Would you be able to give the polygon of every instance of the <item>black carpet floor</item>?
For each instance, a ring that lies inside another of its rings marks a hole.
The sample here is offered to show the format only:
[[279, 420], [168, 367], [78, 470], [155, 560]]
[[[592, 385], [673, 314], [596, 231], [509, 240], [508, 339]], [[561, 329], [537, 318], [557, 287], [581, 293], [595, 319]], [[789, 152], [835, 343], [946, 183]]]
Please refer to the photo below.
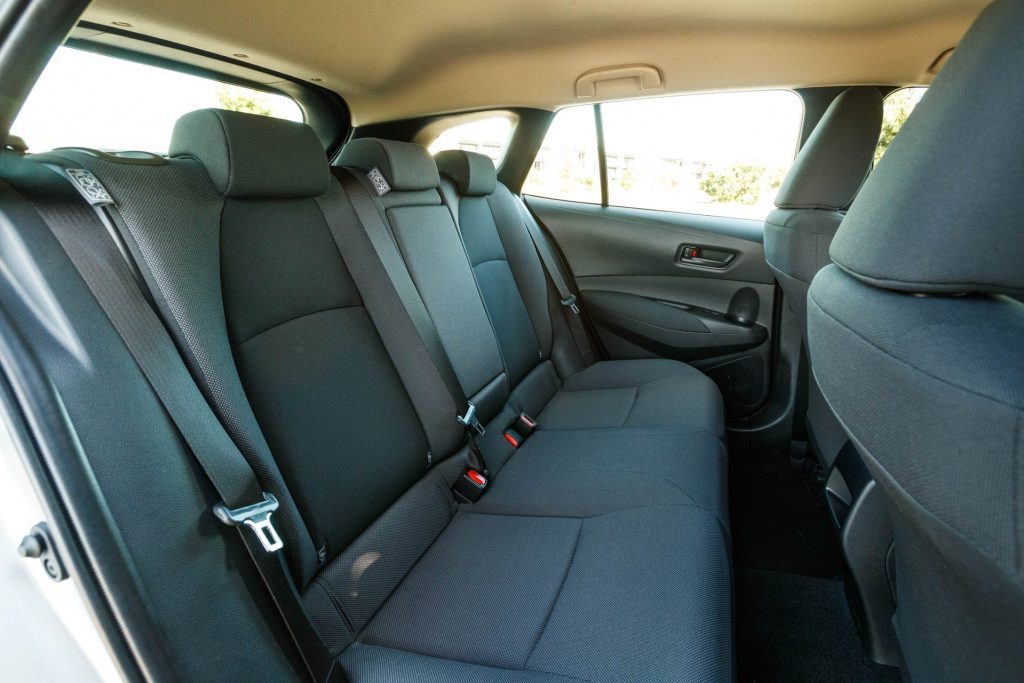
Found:
[[772, 462], [740, 455], [731, 459], [730, 492], [736, 591], [735, 595], [738, 672], [740, 681], [775, 682], [881, 682], [900, 681], [899, 670], [874, 664], [864, 653], [849, 611], [841, 579], [846, 568], [835, 532], [813, 475], [791, 472], [780, 458]]

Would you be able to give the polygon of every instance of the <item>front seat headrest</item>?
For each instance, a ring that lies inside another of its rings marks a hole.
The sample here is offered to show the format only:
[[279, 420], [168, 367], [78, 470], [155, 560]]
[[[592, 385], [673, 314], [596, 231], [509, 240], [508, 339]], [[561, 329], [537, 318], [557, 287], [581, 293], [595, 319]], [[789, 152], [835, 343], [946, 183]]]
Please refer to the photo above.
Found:
[[882, 96], [876, 87], [848, 88], [832, 101], [803, 147], [781, 186], [775, 201], [776, 206], [783, 209], [819, 209], [841, 211], [849, 207], [870, 171], [879, 138], [882, 121]]
[[1024, 69], [1024, 2], [996, 2], [984, 11], [902, 128], [856, 198], [830, 247], [832, 261], [858, 279], [881, 288], [917, 293], [1024, 292], [1024, 220], [1020, 211], [1024, 178], [1024, 89], [1011, 77]]

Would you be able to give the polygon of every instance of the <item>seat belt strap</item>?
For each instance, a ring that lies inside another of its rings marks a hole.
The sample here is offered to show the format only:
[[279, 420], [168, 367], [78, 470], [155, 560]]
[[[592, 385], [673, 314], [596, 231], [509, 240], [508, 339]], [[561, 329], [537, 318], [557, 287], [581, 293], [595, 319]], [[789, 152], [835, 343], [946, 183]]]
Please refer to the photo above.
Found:
[[[19, 188], [32, 202], [106, 314], [221, 500], [214, 508], [215, 517], [237, 529], [314, 682], [343, 682], [344, 675], [311, 623], [284, 560], [283, 545], [270, 518], [278, 506], [275, 497], [263, 491], [254, 471], [213, 413], [185, 365], [167, 331], [145, 297], [127, 263], [97, 213], [114, 202], [93, 173], [84, 170], [40, 166], [39, 182], [30, 189]], [[88, 194], [78, 188], [88, 186]], [[83, 195], [91, 207], [81, 201]]]
[[[468, 400], [393, 237], [367, 187], [346, 168], [335, 175], [349, 201], [322, 201], [321, 206], [339, 250], [363, 298], [364, 303], [412, 397], [427, 431], [447, 433], [453, 416], [462, 427], [469, 444], [474, 467], [485, 470], [474, 436], [485, 432], [476, 414], [476, 406]], [[453, 450], [457, 444], [450, 444], [448, 450]]]
[[555, 287], [564, 310], [568, 327], [574, 342], [584, 362], [588, 366], [596, 362], [596, 355], [585, 327], [578, 301], [562, 272], [561, 264], [547, 238], [521, 198], [513, 197], [528, 233], [541, 260], [545, 270]]

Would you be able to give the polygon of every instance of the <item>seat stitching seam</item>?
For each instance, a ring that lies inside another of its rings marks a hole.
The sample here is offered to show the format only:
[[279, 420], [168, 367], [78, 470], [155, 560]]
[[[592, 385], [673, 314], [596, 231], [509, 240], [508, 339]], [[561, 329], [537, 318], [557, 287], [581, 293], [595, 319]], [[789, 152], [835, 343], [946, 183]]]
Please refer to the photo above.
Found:
[[640, 387], [633, 387], [633, 399], [629, 409], [626, 414], [620, 426], [627, 426], [630, 418], [637, 404], [639, 396], [640, 391]]
[[399, 588], [403, 585], [410, 575], [426, 556], [449, 527], [454, 519], [454, 515], [450, 513], [450, 507], [447, 506], [448, 500], [446, 493], [442, 489], [440, 484], [435, 484], [435, 491], [445, 504], [449, 514], [449, 521], [445, 526], [422, 552], [414, 563], [411, 564], [380, 604], [369, 616], [366, 620], [366, 625], [359, 633], [361, 634], [366, 631], [386, 605], [388, 604]]
[[592, 515], [527, 514], [520, 513], [514, 514], [463, 509], [464, 514], [484, 515], [494, 517], [522, 518], [531, 519], [573, 519], [582, 520], [595, 519], [621, 513], [645, 510], [653, 510], [669, 508], [691, 508], [707, 514], [717, 519], [717, 513], [695, 502], [690, 503], [678, 502], [661, 504], [643, 505], [636, 507], [597, 513]]
[[1019, 416], [1017, 422], [1014, 434], [1014, 447], [1012, 452], [1016, 455], [1012, 458], [1013, 466], [1013, 512], [1014, 542], [1016, 549], [1016, 562], [1018, 574], [1024, 567], [1024, 548], [1021, 543], [1021, 512], [1020, 508], [1021, 496], [1021, 469], [1020, 465], [1021, 435], [1021, 426], [1024, 421], [1024, 416]]
[[245, 339], [234, 344], [232, 348], [237, 348], [250, 341], [264, 334], [289, 323], [308, 317], [331, 311], [358, 308], [363, 308], [363, 304], [351, 304], [353, 305], [334, 306], [306, 313], [301, 314], [274, 324], [262, 330], [251, 335]]
[[542, 640], [557, 605], [559, 599], [566, 584], [577, 555], [583, 529], [585, 522], [581, 520], [577, 533], [570, 558], [568, 562], [559, 587], [555, 594], [541, 628], [528, 654], [523, 663], [522, 669], [526, 670], [528, 663], [540, 641]]
[[319, 585], [323, 588], [334, 608], [345, 624], [354, 639], [357, 637], [357, 632], [352, 623], [340, 599], [337, 595], [329, 581], [328, 582], [321, 572], [314, 580]]
[[[516, 669], [488, 663], [484, 663], [462, 659], [449, 655], [442, 656], [405, 646], [390, 645], [383, 640], [376, 642], [372, 640], [356, 640], [358, 644], [370, 647], [375, 647], [404, 652], [443, 661], [448, 661], [506, 671], [523, 671], [524, 669]], [[581, 678], [574, 676], [541, 669], [529, 669], [538, 673], [546, 673], [582, 683], [591, 683], [590, 679]]]

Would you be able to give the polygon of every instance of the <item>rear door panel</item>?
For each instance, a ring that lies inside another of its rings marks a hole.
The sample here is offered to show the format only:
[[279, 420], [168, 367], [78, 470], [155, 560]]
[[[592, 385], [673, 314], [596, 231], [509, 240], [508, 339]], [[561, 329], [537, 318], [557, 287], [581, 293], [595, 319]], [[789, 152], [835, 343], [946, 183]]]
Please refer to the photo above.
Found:
[[[690, 362], [710, 375], [721, 386], [730, 418], [752, 414], [764, 403], [770, 388], [771, 335], [775, 297], [774, 279], [764, 260], [760, 221], [595, 205], [529, 196], [526, 203], [557, 242], [579, 286], [585, 308], [610, 359], [666, 357]], [[738, 324], [729, 318], [730, 304], [742, 289], [750, 324]], [[683, 258], [683, 247], [698, 247], [698, 258]], [[750, 301], [756, 301], [756, 314], [751, 310]]]

